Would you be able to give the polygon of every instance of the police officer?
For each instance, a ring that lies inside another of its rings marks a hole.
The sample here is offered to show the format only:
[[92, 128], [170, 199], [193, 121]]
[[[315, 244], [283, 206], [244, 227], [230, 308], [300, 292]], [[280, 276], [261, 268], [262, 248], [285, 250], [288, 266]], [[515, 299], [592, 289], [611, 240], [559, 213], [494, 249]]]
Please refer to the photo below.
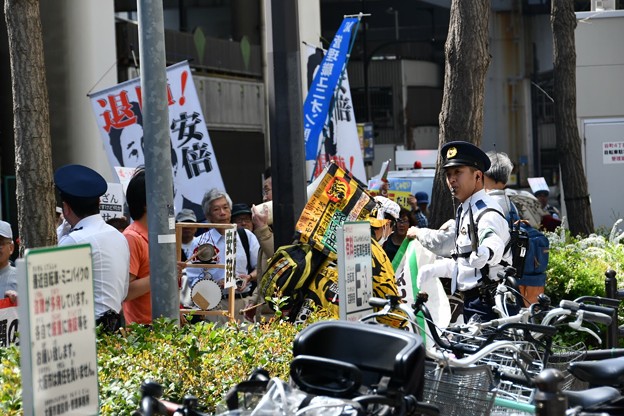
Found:
[[107, 190], [107, 183], [101, 175], [86, 166], [78, 165], [67, 165], [58, 169], [53, 176], [61, 198], [64, 221], [57, 230], [60, 246], [79, 244], [90, 244], [92, 253], [95, 312], [96, 324], [101, 324], [106, 331], [115, 331], [121, 326], [121, 304], [128, 292], [130, 255], [126, 238], [116, 229], [106, 223], [100, 214], [99, 208], [100, 198]]
[[491, 282], [497, 279], [497, 272], [502, 269], [501, 261], [512, 262], [511, 252], [504, 249], [510, 238], [509, 226], [501, 212], [499, 204], [484, 191], [484, 172], [490, 168], [490, 159], [483, 151], [469, 142], [454, 141], [445, 144], [441, 149], [447, 184], [453, 196], [459, 203], [456, 214], [456, 232], [454, 256], [455, 264], [451, 277], [451, 292], [458, 290], [464, 302], [464, 318], [466, 322], [474, 315], [478, 315], [483, 322], [498, 317], [492, 310], [491, 298], [487, 294], [486, 286], [491, 286]]

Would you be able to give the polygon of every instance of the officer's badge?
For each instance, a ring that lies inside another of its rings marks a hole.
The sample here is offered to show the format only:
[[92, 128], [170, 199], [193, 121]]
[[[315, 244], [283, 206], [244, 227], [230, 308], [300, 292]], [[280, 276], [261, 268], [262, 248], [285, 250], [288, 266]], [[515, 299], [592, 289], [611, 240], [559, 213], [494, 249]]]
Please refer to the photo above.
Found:
[[446, 154], [447, 159], [449, 159], [454, 157], [457, 155], [457, 151], [456, 147], [450, 147], [447, 151], [447, 156]]

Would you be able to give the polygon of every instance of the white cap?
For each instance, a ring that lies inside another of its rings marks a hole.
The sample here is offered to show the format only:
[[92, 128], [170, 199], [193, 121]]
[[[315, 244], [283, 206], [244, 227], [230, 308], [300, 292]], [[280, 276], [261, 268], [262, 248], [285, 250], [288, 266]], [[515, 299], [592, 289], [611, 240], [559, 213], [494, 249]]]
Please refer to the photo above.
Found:
[[11, 226], [8, 222], [2, 221], [0, 221], [0, 237], [2, 237], [13, 240], [13, 235]]
[[400, 206], [395, 202], [385, 197], [381, 196], [375, 196], [374, 198], [377, 204], [377, 219], [381, 219], [385, 218], [385, 214], [388, 213], [393, 217], [398, 220], [400, 212]]

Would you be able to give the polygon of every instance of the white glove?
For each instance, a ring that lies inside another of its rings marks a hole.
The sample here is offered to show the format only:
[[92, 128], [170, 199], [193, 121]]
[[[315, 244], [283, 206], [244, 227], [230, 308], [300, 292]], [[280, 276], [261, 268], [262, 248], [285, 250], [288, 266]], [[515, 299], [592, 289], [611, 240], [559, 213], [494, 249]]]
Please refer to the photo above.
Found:
[[479, 269], [483, 268], [487, 263], [490, 257], [490, 251], [487, 247], [483, 246], [479, 246], [476, 251], [472, 252], [469, 258], [468, 257], [468, 262], [469, 266], [474, 268]]
[[72, 226], [66, 220], [62, 220], [64, 221], [57, 227], [57, 236], [58, 240], [67, 235], [70, 233]]

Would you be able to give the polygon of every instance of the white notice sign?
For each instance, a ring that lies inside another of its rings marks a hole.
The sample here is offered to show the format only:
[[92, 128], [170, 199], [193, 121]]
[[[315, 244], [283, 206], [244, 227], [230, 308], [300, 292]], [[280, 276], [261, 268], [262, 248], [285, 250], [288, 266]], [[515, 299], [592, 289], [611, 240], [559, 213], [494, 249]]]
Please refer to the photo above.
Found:
[[342, 227], [337, 230], [337, 244], [339, 283], [339, 305], [340, 319], [356, 321], [372, 312], [372, 307], [367, 303], [372, 295], [372, 267], [370, 222], [345, 222]]
[[602, 152], [603, 156], [603, 163], [605, 164], [624, 163], [624, 142], [602, 142], [603, 148]]
[[23, 387], [24, 416], [70, 415], [98, 415], [98, 396], [96, 338], [93, 293], [93, 278], [91, 250], [90, 244], [27, 250], [23, 260], [18, 261], [18, 266], [21, 364]]

